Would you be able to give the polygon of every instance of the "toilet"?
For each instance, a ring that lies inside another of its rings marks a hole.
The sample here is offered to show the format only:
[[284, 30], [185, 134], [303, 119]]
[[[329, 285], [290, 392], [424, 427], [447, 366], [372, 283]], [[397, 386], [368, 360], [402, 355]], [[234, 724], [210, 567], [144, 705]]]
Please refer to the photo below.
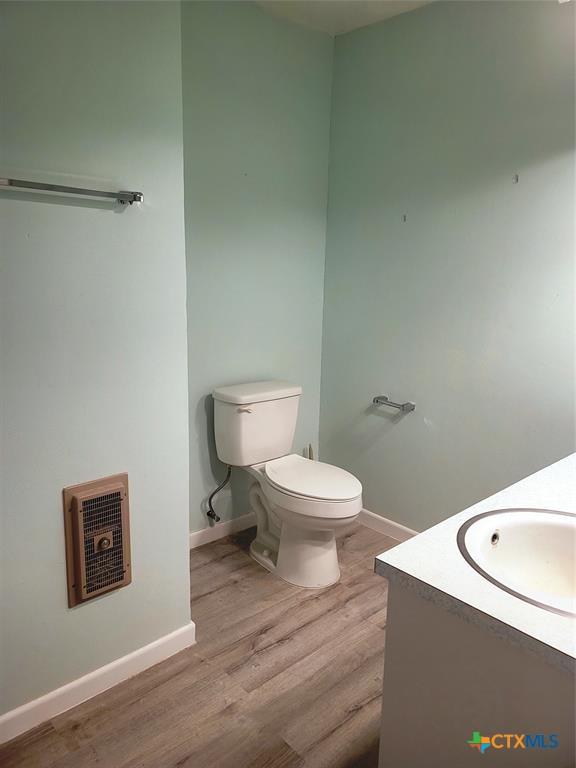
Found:
[[249, 490], [249, 499], [257, 521], [257, 535], [250, 548], [251, 556], [261, 565], [289, 583], [302, 587], [321, 588], [336, 583], [340, 577], [335, 535], [336, 531], [355, 522], [362, 508], [362, 486], [356, 477], [339, 467], [305, 458], [291, 452], [302, 388], [287, 382], [271, 380], [221, 387], [214, 390], [214, 423], [216, 447], [219, 459], [226, 464], [245, 469], [255, 479]]

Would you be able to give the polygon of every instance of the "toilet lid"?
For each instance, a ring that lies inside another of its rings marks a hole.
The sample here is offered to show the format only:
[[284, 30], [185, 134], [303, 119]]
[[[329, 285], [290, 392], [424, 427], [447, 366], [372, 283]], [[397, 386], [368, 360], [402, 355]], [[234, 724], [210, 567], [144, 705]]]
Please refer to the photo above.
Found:
[[342, 501], [354, 499], [360, 496], [362, 492], [362, 486], [358, 479], [348, 472], [338, 467], [292, 454], [267, 462], [265, 466], [265, 474], [268, 481], [278, 489], [288, 493], [321, 500], [334, 501]]

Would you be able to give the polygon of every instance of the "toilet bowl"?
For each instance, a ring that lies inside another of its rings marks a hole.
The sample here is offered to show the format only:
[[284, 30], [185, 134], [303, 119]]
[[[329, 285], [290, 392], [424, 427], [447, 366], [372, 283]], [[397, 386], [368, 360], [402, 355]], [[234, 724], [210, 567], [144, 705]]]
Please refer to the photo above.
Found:
[[251, 556], [261, 565], [289, 583], [305, 588], [322, 588], [338, 582], [340, 575], [336, 543], [336, 531], [355, 522], [362, 507], [362, 487], [358, 479], [344, 469], [291, 453], [301, 388], [283, 381], [264, 381], [218, 388], [213, 393], [215, 403], [214, 416], [216, 445], [219, 458], [225, 463], [245, 469], [255, 480], [249, 489], [249, 500], [257, 520], [257, 533], [250, 549]]
[[336, 543], [336, 531], [355, 522], [362, 507], [361, 484], [353, 475], [337, 467], [291, 454], [251, 469], [257, 478], [250, 490], [250, 500], [258, 522], [257, 535], [251, 546], [251, 554], [254, 559], [286, 581], [298, 586], [312, 588], [326, 587], [338, 581], [340, 576]]

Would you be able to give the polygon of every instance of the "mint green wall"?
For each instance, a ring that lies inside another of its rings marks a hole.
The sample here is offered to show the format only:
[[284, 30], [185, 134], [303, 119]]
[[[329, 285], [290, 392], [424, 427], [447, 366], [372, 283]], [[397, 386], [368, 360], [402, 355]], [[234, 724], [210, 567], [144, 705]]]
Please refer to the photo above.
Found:
[[[362, 480], [366, 508], [420, 530], [574, 450], [574, 5], [551, 2], [436, 2], [427, 7], [337, 38], [335, 56], [322, 382], [321, 457], [350, 469]], [[416, 412], [398, 420], [393, 410], [369, 411], [372, 396], [380, 393], [417, 402]]]
[[[146, 203], [118, 214], [107, 203], [51, 200], [39, 195], [0, 193], [0, 471], [4, 597], [1, 620], [2, 713], [149, 643], [189, 622], [188, 543], [188, 442], [180, 40], [180, 7], [173, 2], [2, 3], [0, 7], [1, 122], [0, 175], [11, 171], [24, 177], [143, 190]], [[127, 470], [130, 478], [133, 584], [71, 611], [67, 606], [61, 490], [64, 486]]]
[[[295, 446], [297, 452], [310, 442], [317, 445], [318, 433], [331, 72], [333, 40], [329, 37], [271, 17], [254, 3], [184, 2], [182, 8], [186, 242], [188, 270], [188, 342], [189, 350], [191, 531], [207, 526], [203, 502], [223, 473], [212, 444], [211, 390], [218, 385], [268, 378], [283, 378], [302, 384], [304, 389]], [[225, 492], [218, 500], [223, 518], [248, 512], [242, 492], [238, 492], [232, 508]]]

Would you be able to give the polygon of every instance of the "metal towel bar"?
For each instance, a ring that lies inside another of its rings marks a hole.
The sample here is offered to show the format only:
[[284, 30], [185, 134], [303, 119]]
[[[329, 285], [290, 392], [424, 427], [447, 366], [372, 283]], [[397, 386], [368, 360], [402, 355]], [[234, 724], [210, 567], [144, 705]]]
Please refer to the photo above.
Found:
[[391, 401], [388, 396], [384, 395], [379, 395], [374, 397], [372, 403], [375, 405], [384, 405], [392, 407], [400, 410], [403, 412], [411, 412], [415, 410], [415, 403], [412, 402], [398, 403]]
[[6, 178], [0, 178], [0, 188], [14, 188], [31, 190], [40, 192], [44, 191], [76, 195], [113, 199], [124, 205], [128, 204], [132, 205], [135, 202], [143, 202], [144, 196], [142, 192], [128, 191], [122, 191], [114, 192], [75, 187], [16, 179]]

